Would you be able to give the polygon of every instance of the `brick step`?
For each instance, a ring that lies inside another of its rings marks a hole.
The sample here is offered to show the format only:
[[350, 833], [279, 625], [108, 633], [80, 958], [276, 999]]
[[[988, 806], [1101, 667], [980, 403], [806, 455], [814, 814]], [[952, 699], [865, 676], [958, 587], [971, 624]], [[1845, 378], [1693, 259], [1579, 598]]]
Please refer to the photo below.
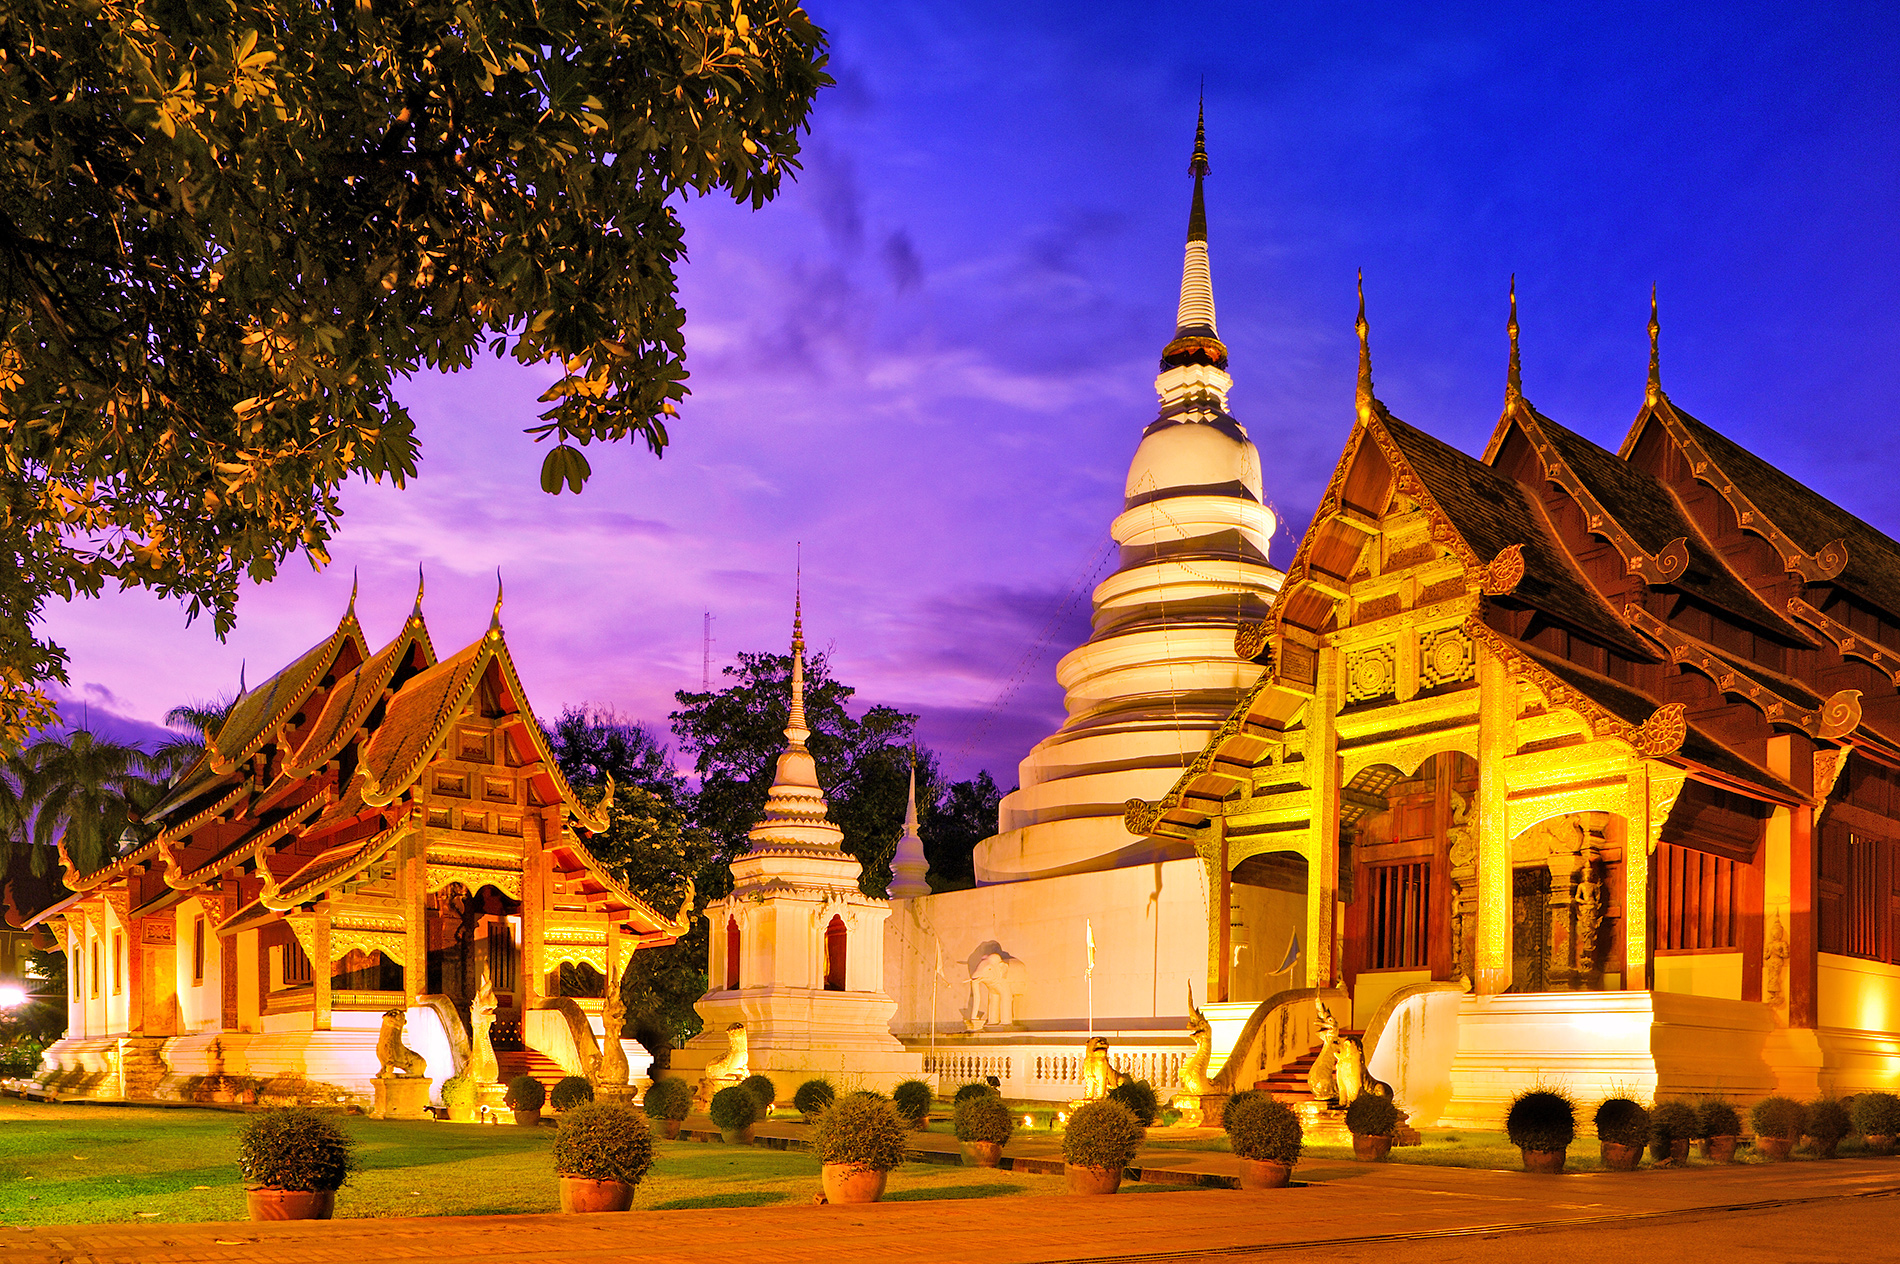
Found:
[[539, 1081], [550, 1091], [566, 1074], [558, 1062], [537, 1050], [519, 1050], [497, 1051], [498, 1081], [505, 1086], [521, 1075], [528, 1075]]

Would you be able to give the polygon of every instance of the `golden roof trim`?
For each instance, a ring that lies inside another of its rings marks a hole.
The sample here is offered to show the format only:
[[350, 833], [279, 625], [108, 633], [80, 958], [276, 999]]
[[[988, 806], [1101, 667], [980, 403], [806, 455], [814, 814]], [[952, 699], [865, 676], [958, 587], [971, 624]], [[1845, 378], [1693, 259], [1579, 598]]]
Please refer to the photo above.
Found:
[[1680, 702], [1660, 705], [1641, 724], [1631, 724], [1576, 687], [1569, 684], [1474, 614], [1462, 625], [1465, 631], [1491, 652], [1506, 660], [1514, 673], [1528, 679], [1550, 704], [1576, 713], [1596, 738], [1613, 738], [1631, 746], [1639, 754], [1650, 757], [1670, 756], [1680, 751], [1687, 736], [1686, 706]]
[[[1843, 689], [1823, 700], [1820, 708], [1807, 708], [1740, 669], [1723, 652], [1663, 622], [1641, 606], [1630, 604], [1625, 606], [1625, 616], [1631, 626], [1660, 646], [1672, 662], [1692, 668], [1712, 681], [1724, 695], [1737, 698], [1756, 708], [1772, 724], [1787, 724], [1821, 740], [1836, 740], [1858, 729], [1862, 717], [1861, 690]], [[1757, 671], [1767, 670], [1753, 663]]]

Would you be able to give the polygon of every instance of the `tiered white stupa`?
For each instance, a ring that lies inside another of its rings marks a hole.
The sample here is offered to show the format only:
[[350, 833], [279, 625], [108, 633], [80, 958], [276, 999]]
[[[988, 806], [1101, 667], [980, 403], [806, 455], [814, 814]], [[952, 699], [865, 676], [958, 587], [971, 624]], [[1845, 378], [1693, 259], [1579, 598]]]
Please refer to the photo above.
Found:
[[706, 1027], [674, 1060], [678, 1068], [697, 1067], [727, 1050], [731, 1024], [744, 1023], [750, 1073], [770, 1075], [785, 1099], [806, 1078], [825, 1074], [840, 1086], [884, 1088], [921, 1071], [921, 1057], [906, 1052], [888, 1028], [896, 1004], [883, 989], [884, 924], [890, 905], [860, 891], [861, 862], [841, 849], [841, 830], [828, 819], [828, 805], [805, 739], [802, 605], [794, 609], [791, 695], [786, 740], [760, 822], [749, 831], [749, 851], [731, 863], [734, 890], [704, 910], [710, 924], [709, 991], [696, 1005]]
[[1156, 383], [1160, 415], [1144, 430], [1126, 479], [1124, 509], [1109, 528], [1120, 549], [1120, 565], [1093, 593], [1093, 636], [1057, 665], [1069, 718], [1060, 730], [1037, 745], [1019, 766], [1019, 788], [1002, 801], [998, 835], [980, 845], [974, 858], [979, 884], [1106, 869], [1192, 853], [1131, 837], [1121, 823], [1127, 800], [1161, 798], [1261, 671], [1233, 653], [1237, 625], [1264, 617], [1284, 577], [1267, 560], [1276, 517], [1264, 502], [1259, 454], [1241, 424], [1227, 413], [1228, 352], [1218, 335], [1209, 266], [1203, 186], [1208, 167], [1203, 119], [1198, 128], [1190, 169], [1194, 185], [1175, 336], [1165, 346]]

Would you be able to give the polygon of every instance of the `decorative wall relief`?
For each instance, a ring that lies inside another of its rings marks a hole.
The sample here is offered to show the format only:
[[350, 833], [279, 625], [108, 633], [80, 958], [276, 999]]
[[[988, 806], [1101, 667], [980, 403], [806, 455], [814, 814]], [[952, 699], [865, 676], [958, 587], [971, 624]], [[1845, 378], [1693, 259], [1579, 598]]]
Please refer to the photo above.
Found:
[[1476, 678], [1477, 665], [1475, 646], [1468, 634], [1458, 627], [1448, 627], [1421, 636], [1419, 675], [1422, 688], [1429, 689]]
[[966, 1029], [973, 1032], [993, 1026], [1008, 1026], [1014, 1024], [1017, 999], [1027, 986], [1028, 968], [1024, 962], [998, 951], [986, 954], [970, 972], [970, 998]]
[[1782, 1007], [1786, 1002], [1784, 983], [1789, 954], [1788, 943], [1780, 912], [1776, 911], [1773, 917], [1767, 934], [1763, 952], [1763, 999], [1769, 1006]]
[[1346, 699], [1348, 703], [1370, 701], [1391, 695], [1396, 685], [1396, 671], [1394, 649], [1390, 644], [1371, 646], [1346, 654]]
[[1464, 979], [1473, 978], [1475, 956], [1473, 940], [1475, 936], [1477, 905], [1477, 870], [1478, 848], [1476, 822], [1470, 818], [1470, 797], [1453, 792], [1447, 835], [1449, 868], [1452, 887], [1452, 945], [1455, 975]]

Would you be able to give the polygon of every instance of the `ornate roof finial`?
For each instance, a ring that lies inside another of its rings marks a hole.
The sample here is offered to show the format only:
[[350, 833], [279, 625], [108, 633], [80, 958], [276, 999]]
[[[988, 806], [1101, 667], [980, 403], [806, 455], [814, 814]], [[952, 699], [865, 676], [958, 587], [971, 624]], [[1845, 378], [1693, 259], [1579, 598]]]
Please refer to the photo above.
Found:
[[1657, 310], [1657, 287], [1652, 283], [1651, 311], [1647, 329], [1650, 341], [1650, 353], [1646, 391], [1646, 402], [1652, 406], [1660, 402], [1662, 391], [1660, 382], [1659, 339], [1659, 324]]
[[1375, 399], [1373, 389], [1369, 343], [1369, 328], [1366, 317], [1363, 284], [1363, 268], [1358, 273], [1358, 311], [1355, 327], [1359, 342], [1360, 357], [1356, 393], [1356, 411], [1361, 423], [1370, 420]]
[[1509, 317], [1507, 323], [1507, 331], [1509, 343], [1509, 356], [1507, 373], [1506, 406], [1522, 398], [1521, 364], [1519, 342], [1519, 327], [1515, 294], [1515, 277], [1512, 273], [1510, 284]]
[[357, 570], [353, 567], [352, 578], [352, 587], [346, 611], [346, 618], [354, 614], [354, 608], [358, 593], [359, 576]]
[[491, 635], [499, 636], [501, 629], [500, 617], [503, 604], [503, 585], [501, 569], [497, 568], [497, 593], [493, 609], [489, 631]]
[[247, 659], [241, 659], [240, 670], [240, 677], [238, 695], [241, 699], [247, 693], [246, 676]]
[[422, 620], [422, 609], [425, 587], [422, 563], [418, 562], [418, 586], [412, 610], [411, 620], [418, 621]]
[[1210, 169], [1206, 152], [1204, 106], [1197, 118], [1196, 138], [1189, 169], [1194, 183], [1177, 314], [1177, 329], [1174, 337], [1164, 348], [1161, 359], [1162, 372], [1192, 365], [1209, 366], [1225, 371], [1228, 351], [1219, 339], [1210, 273], [1203, 182]]
[[795, 612], [792, 642], [791, 697], [786, 736], [793, 745], [801, 746], [809, 735], [804, 708], [804, 666], [803, 662], [805, 645], [802, 630], [802, 541], [799, 546], [800, 556], [795, 575]]

